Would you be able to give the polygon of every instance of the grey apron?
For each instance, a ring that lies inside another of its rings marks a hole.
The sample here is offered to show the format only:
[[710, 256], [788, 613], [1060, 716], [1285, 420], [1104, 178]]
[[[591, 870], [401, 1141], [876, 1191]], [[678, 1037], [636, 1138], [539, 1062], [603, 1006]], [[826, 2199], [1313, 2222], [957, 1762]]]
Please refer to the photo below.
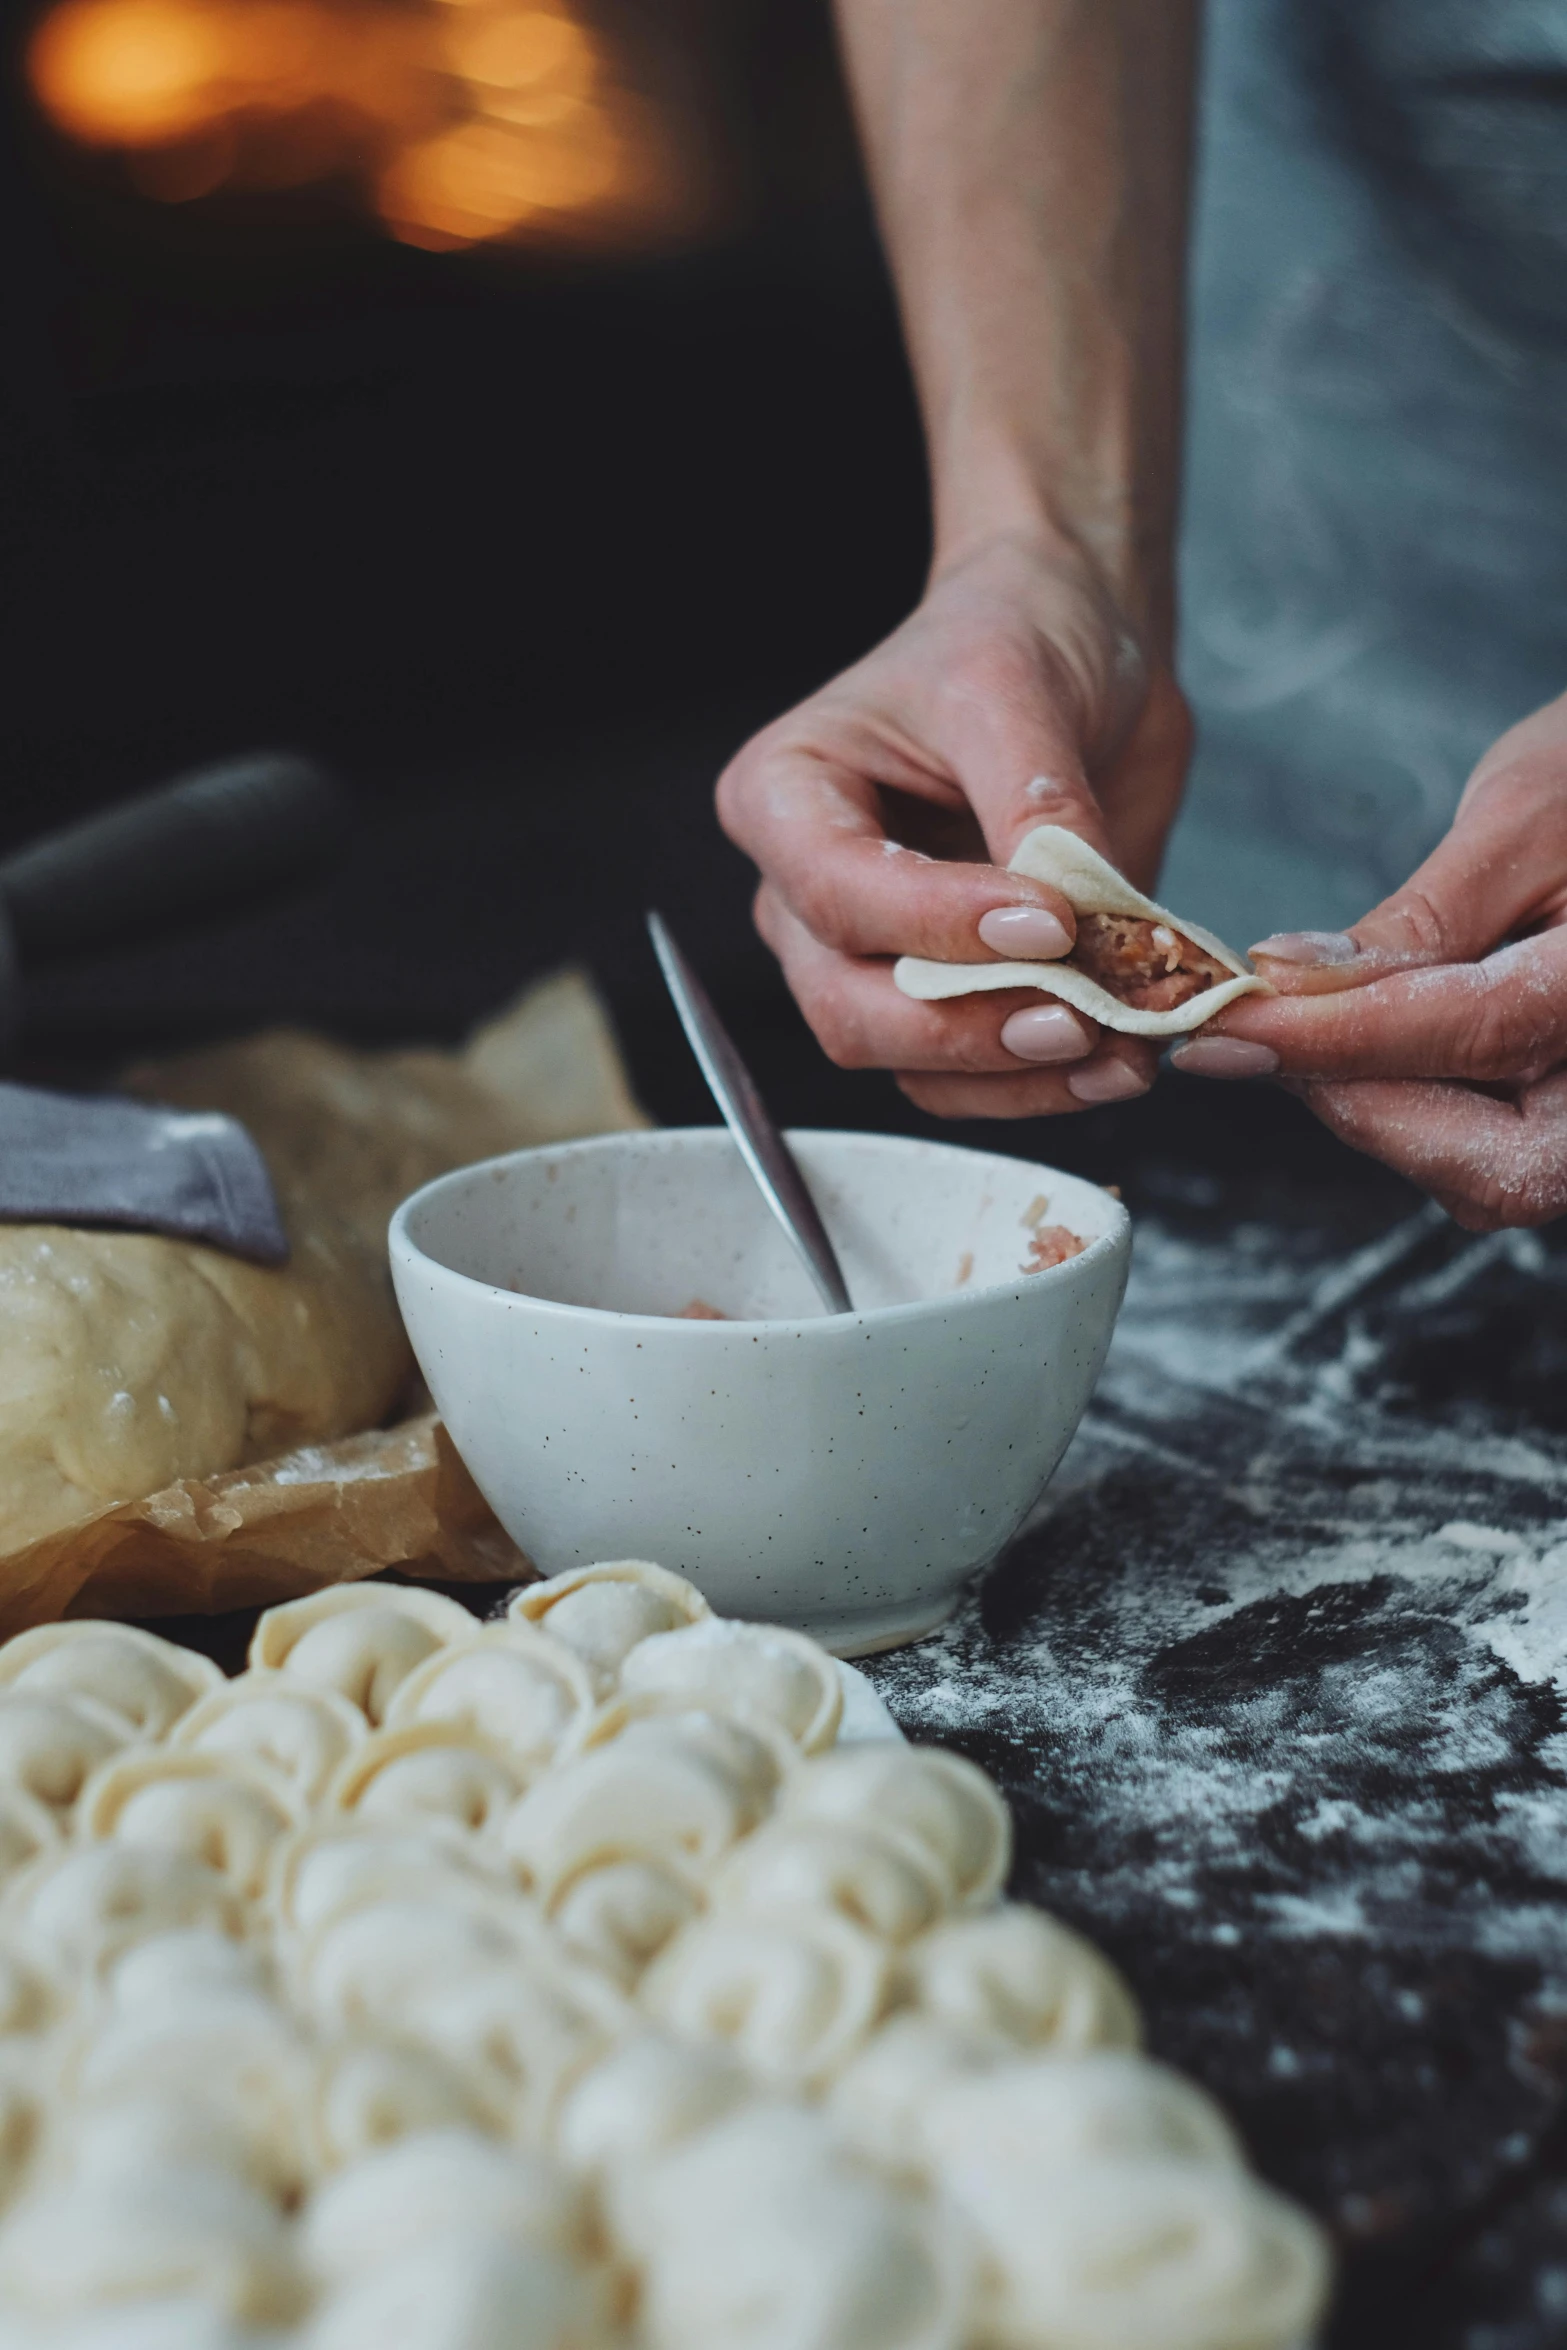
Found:
[[1408, 875], [1445, 828], [1470, 766], [1496, 733], [1567, 686], [1567, 4], [1504, 0], [1209, 0], [1194, 261], [1189, 429], [1182, 564], [1183, 670], [1201, 728], [1192, 792], [1167, 865], [1163, 895], [1242, 946], [1271, 929], [1348, 923]]

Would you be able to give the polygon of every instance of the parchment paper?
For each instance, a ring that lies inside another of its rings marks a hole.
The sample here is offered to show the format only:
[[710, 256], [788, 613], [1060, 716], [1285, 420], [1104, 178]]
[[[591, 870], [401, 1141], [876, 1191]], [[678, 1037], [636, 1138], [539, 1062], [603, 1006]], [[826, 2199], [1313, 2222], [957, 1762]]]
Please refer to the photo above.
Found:
[[510, 1584], [530, 1579], [535, 1570], [494, 1519], [437, 1417], [428, 1413], [393, 1426], [204, 1479], [186, 1479], [33, 1543], [4, 1561], [0, 1637], [67, 1614], [143, 1617], [275, 1604], [332, 1582], [357, 1580], [392, 1567], [413, 1578]]

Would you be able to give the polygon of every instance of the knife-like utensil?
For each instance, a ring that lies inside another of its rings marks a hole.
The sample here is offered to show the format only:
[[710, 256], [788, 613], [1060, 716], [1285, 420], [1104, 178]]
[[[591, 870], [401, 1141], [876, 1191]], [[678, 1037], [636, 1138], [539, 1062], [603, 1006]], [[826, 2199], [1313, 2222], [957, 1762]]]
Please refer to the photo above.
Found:
[[854, 1309], [841, 1266], [801, 1172], [739, 1052], [723, 1026], [707, 994], [658, 912], [649, 911], [645, 919], [661, 970], [686, 1035], [721, 1114], [770, 1209], [800, 1255], [830, 1313], [852, 1313]]

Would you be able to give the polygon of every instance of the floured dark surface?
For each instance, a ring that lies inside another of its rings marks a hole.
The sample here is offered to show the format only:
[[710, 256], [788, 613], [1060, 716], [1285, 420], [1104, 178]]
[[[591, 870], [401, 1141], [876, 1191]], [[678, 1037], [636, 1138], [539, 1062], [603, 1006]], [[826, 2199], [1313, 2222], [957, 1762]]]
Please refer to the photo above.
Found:
[[1121, 1961], [1145, 2005], [1155, 2049], [1198, 2076], [1237, 2112], [1264, 2169], [1330, 2220], [1346, 2256], [1335, 2342], [1529, 2350], [1567, 2335], [1567, 2133], [1556, 2120], [1567, 2079], [1567, 1298], [1567, 1252], [1535, 1235], [1476, 1238], [1374, 1186], [1303, 1194], [1267, 1179], [1169, 1174], [1142, 1182], [1133, 1285], [1099, 1397], [1037, 1520], [944, 1637], [867, 1665], [907, 1730], [964, 1747], [1008, 1786], [1021, 1825], [1017, 1888], [1078, 1923]]

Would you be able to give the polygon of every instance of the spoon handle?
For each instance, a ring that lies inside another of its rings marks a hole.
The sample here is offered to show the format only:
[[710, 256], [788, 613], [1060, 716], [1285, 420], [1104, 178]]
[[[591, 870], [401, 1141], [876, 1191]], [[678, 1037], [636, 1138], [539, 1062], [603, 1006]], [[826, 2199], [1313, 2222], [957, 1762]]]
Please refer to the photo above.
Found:
[[660, 968], [687, 1037], [715, 1101], [769, 1207], [799, 1253], [830, 1313], [853, 1313], [853, 1306], [839, 1262], [800, 1170], [742, 1058], [722, 1024], [708, 996], [660, 915], [650, 910], [645, 918]]

